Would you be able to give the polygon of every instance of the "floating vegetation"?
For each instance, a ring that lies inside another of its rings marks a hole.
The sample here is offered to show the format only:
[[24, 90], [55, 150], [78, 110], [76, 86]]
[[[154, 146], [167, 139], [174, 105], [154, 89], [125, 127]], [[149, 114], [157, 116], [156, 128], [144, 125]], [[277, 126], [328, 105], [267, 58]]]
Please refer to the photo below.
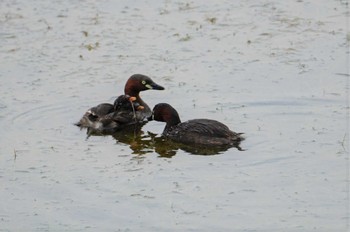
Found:
[[46, 24], [47, 28], [47, 30], [51, 30], [52, 28], [49, 24], [46, 19], [41, 19], [37, 21], [40, 22], [44, 22], [42, 23]]
[[171, 13], [166, 9], [160, 9], [159, 14], [161, 15], [165, 15]]
[[190, 3], [184, 3], [186, 4], [181, 3], [180, 7], [179, 5], [179, 10], [182, 11], [184, 11], [189, 10], [195, 8], [193, 7], [192, 7]]
[[89, 50], [89, 51], [97, 49], [99, 46], [99, 42], [94, 43], [96, 44], [88, 44], [83, 46]]
[[15, 52], [21, 49], [19, 48], [13, 48], [6, 51], [9, 53]]
[[22, 19], [23, 17], [22, 15], [14, 13], [7, 13], [3, 16], [5, 17], [5, 21], [8, 21], [14, 19]]
[[99, 23], [99, 16], [98, 12], [95, 16], [95, 17], [92, 18], [92, 20], [95, 25]]
[[211, 18], [207, 18], [206, 21], [210, 22], [212, 24], [216, 24], [217, 20], [217, 18], [215, 17], [209, 17]]
[[191, 35], [190, 37], [187, 33], [185, 36], [180, 38], [179, 41], [186, 42], [184, 41], [189, 41], [191, 39]]
[[198, 23], [198, 22], [194, 20], [190, 20], [186, 22], [188, 23], [188, 24], [192, 26], [193, 25], [199, 24]]

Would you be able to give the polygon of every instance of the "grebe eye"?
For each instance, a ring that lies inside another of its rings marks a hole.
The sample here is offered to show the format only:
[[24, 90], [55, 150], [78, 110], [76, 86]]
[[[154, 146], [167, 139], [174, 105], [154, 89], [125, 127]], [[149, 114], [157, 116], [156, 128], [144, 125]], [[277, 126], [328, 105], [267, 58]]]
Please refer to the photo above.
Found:
[[145, 79], [144, 81], [143, 79], [142, 84], [145, 85], [146, 83]]

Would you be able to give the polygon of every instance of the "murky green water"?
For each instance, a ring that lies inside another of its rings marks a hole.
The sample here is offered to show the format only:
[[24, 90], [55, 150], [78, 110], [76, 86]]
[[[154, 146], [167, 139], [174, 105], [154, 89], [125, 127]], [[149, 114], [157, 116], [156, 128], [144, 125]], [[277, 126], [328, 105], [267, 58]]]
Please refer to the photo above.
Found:
[[[348, 51], [349, 34], [346, 22], [349, 16], [348, 1], [200, 1], [89, 1], [30, 1], [0, 1], [0, 153], [0, 231], [345, 231], [349, 229], [349, 96]], [[182, 119], [209, 118], [218, 120], [228, 125], [232, 130], [245, 133], [246, 139], [241, 145], [245, 152], [233, 148], [215, 155], [194, 155], [185, 149], [164, 146], [159, 136], [164, 127], [164, 123], [150, 122], [136, 136], [92, 136], [86, 139], [86, 134], [73, 125], [89, 107], [101, 102], [109, 102], [122, 93], [126, 79], [135, 72], [148, 75], [167, 90], [142, 92], [142, 97], [151, 106], [161, 102], [168, 102], [177, 109]]]

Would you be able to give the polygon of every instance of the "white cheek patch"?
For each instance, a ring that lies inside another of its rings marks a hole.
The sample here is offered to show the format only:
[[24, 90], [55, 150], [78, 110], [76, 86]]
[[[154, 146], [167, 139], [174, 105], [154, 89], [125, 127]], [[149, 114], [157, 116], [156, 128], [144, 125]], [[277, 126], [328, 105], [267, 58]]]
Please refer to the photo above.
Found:
[[93, 127], [95, 128], [93, 129], [99, 129], [103, 127], [103, 124], [101, 122], [97, 122]]
[[92, 114], [90, 115], [96, 116], [96, 114], [90, 110], [89, 111], [88, 109], [87, 114]]
[[145, 87], [149, 89], [152, 89], [152, 86], [148, 84], [146, 84]]

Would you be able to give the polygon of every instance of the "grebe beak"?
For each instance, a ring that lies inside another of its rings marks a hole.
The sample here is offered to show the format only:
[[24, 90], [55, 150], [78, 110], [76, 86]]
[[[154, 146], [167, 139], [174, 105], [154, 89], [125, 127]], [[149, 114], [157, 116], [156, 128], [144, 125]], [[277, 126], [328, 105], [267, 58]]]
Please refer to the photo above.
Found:
[[152, 83], [145, 85], [148, 89], [159, 90], [164, 90], [165, 88], [153, 82], [154, 83]]

